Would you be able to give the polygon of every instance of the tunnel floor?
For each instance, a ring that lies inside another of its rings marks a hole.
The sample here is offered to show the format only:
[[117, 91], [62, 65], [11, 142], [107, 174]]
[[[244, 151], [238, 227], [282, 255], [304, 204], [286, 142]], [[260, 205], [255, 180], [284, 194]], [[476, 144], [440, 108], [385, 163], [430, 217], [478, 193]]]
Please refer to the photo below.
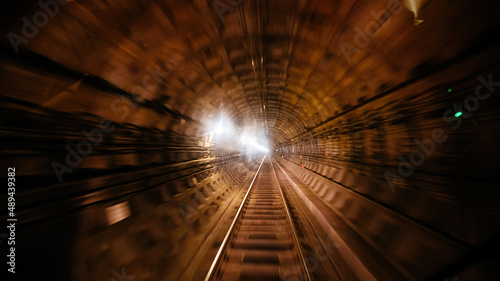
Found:
[[235, 219], [235, 225], [228, 237], [227, 246], [222, 253], [222, 259], [216, 271], [214, 280], [287, 280], [294, 274], [301, 276], [300, 280], [309, 280], [302, 277], [307, 275], [304, 267], [305, 261], [288, 208], [285, 204], [288, 204], [278, 183], [270, 159], [266, 155], [253, 183], [240, 207], [241, 211]]

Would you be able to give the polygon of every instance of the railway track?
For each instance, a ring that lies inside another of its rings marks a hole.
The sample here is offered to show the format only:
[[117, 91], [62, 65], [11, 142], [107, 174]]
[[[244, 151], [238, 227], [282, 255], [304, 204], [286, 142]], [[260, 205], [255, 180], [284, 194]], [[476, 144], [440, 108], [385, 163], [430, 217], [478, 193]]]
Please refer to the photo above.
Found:
[[286, 280], [294, 281], [311, 280], [290, 212], [287, 200], [278, 182], [276, 173], [273, 167], [271, 158], [265, 155], [257, 172], [242, 202], [222, 243], [206, 277], [205, 281], [259, 280], [263, 281]]

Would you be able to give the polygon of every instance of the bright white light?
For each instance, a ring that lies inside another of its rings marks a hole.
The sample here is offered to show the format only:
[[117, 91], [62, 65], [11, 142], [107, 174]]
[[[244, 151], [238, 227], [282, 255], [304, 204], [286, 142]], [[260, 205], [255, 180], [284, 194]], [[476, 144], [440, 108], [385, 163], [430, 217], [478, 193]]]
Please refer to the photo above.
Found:
[[234, 126], [230, 120], [226, 118], [222, 113], [218, 118], [212, 120], [211, 124], [208, 128], [207, 132], [205, 134], [210, 135], [208, 134], [213, 134], [217, 136], [222, 136], [223, 134], [225, 138], [230, 137], [234, 134], [235, 129]]
[[256, 137], [246, 131], [242, 134], [242, 135], [240, 140], [242, 144], [243, 145], [250, 151], [248, 152], [252, 152], [252, 150], [257, 150], [261, 152], [268, 153], [269, 151], [268, 147], [267, 146], [267, 141], [264, 141], [265, 145], [262, 144], [258, 142]]
[[267, 153], [269, 152], [269, 149], [266, 147], [257, 143], [257, 142], [254, 141], [250, 143], [251, 146], [256, 149], [262, 152]]
[[222, 125], [223, 124], [223, 120], [221, 117], [215, 130], [215, 133], [218, 135], [222, 134], [224, 131], [224, 129]]

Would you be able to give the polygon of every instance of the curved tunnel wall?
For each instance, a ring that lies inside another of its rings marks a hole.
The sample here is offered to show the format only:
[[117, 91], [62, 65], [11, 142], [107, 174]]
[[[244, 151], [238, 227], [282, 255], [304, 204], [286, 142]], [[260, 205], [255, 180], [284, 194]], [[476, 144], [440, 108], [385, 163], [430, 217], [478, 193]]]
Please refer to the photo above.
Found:
[[[458, 255], [467, 255], [474, 247], [490, 245], [496, 239], [498, 214], [494, 209], [498, 206], [497, 197], [492, 194], [499, 183], [495, 165], [498, 149], [488, 140], [498, 135], [498, 126], [489, 121], [499, 101], [493, 97], [472, 117], [479, 122], [469, 119], [454, 128], [458, 120], [448, 123], [443, 120], [443, 115], [454, 102], [465, 99], [474, 92], [480, 73], [476, 73], [468, 80], [460, 78], [460, 83], [443, 82], [439, 85], [434, 84], [439, 77], [428, 77], [416, 85], [408, 85], [383, 97], [386, 101], [379, 100], [364, 105], [279, 147], [275, 153], [280, 163], [305, 184], [328, 206], [328, 210], [345, 220], [349, 231], [344, 231], [344, 237], [362, 236], [359, 240], [367, 241], [369, 245], [360, 246], [353, 238], [350, 243], [358, 246], [358, 253], [373, 261], [370, 251], [376, 251], [386, 258], [370, 264], [391, 277], [390, 269], [402, 272], [402, 279], [417, 275], [420, 279], [444, 266]], [[479, 272], [487, 272], [492, 261], [487, 261], [488, 254], [482, 253], [479, 267], [474, 259], [467, 265]], [[447, 89], [464, 92], [450, 99]], [[456, 272], [464, 271], [464, 264], [454, 264]], [[431, 89], [426, 85], [425, 80], [432, 80]], [[402, 98], [405, 92], [410, 92], [413, 96]], [[390, 95], [397, 95], [400, 102]], [[387, 259], [393, 266], [386, 266]], [[443, 241], [449, 245], [443, 249]], [[491, 153], [484, 154], [484, 148]], [[332, 227], [337, 226], [332, 219]]]
[[[35, 238], [23, 248], [37, 250], [30, 263], [56, 243], [68, 255], [80, 256], [73, 243], [95, 250], [86, 262], [46, 277], [52, 280], [74, 278], [107, 278], [113, 268], [119, 268], [150, 254], [168, 235], [178, 235], [171, 241], [181, 241], [189, 230], [183, 225], [180, 203], [195, 209], [218, 192], [227, 192], [231, 200], [239, 190], [228, 189], [237, 177], [241, 181], [255, 169], [235, 146], [215, 147], [205, 135], [206, 125], [223, 110], [239, 127], [252, 126], [266, 129], [276, 158], [297, 180], [305, 182], [325, 206], [325, 214], [341, 214], [348, 227], [342, 237], [360, 236], [349, 243], [378, 278], [426, 278], [449, 265], [452, 273], [468, 268], [470, 276], [488, 276], [496, 264], [475, 250], [485, 248], [498, 233], [498, 146], [498, 92], [493, 81], [499, 80], [497, 4], [493, 1], [428, 1], [418, 11], [424, 23], [415, 27], [414, 13], [394, 1], [244, 1], [221, 17], [211, 1], [100, 2], [61, 1], [56, 14], [26, 37], [23, 16], [30, 20], [42, 8], [37, 4], [9, 4], [2, 18], [2, 34], [14, 33], [27, 39], [14, 48], [10, 37], [2, 36], [1, 95], [3, 138], [2, 158], [16, 168], [19, 185], [28, 186], [19, 193], [21, 236], [29, 239], [31, 231], [59, 230], [60, 236]], [[105, 224], [105, 208], [127, 200], [131, 209], [131, 218], [110, 227]], [[199, 182], [208, 182], [215, 177], [218, 181], [202, 199], [185, 194]], [[359, 32], [392, 10], [390, 18], [364, 43]], [[129, 226], [139, 234], [113, 246], [93, 241], [119, 239]], [[469, 109], [462, 108], [463, 116], [454, 119], [453, 103], [474, 105], [477, 99], [477, 107], [467, 119]], [[136, 275], [145, 280], [166, 275], [152, 267]], [[145, 213], [160, 217], [148, 226], [134, 227]], [[193, 220], [201, 222], [215, 214], [209, 206]], [[67, 265], [74, 261], [56, 257], [55, 250], [51, 257]], [[455, 263], [459, 257], [471, 257], [465, 265]], [[129, 249], [133, 256], [120, 255], [119, 248]], [[170, 262], [176, 258], [158, 255], [154, 258]], [[416, 149], [426, 159], [419, 161]], [[161, 223], [165, 212], [172, 215]], [[383, 257], [376, 263], [372, 256]], [[411, 164], [401, 164], [404, 157]]]

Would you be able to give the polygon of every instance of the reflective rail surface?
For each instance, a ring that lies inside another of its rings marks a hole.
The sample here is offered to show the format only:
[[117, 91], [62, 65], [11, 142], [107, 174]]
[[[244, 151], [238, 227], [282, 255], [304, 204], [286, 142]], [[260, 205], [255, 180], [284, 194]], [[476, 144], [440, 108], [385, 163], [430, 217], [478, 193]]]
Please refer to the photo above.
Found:
[[279, 184], [270, 157], [265, 155], [255, 176], [222, 243], [206, 277], [204, 281], [215, 280], [227, 281], [234, 280], [281, 280], [286, 281], [311, 280], [287, 204], [288, 203]]

